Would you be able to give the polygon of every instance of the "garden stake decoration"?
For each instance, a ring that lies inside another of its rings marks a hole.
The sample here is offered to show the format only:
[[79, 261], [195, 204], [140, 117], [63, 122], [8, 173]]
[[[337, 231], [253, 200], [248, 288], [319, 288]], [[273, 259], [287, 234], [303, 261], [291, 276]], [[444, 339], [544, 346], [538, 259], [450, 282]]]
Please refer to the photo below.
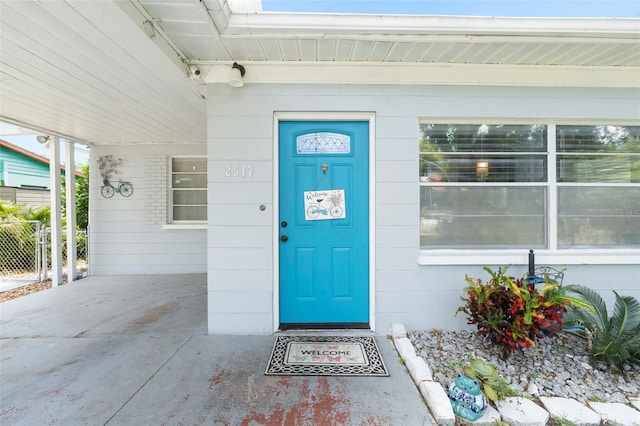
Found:
[[115, 159], [110, 155], [106, 155], [104, 156], [100, 156], [97, 161], [102, 179], [103, 185], [101, 188], [101, 193], [104, 198], [111, 198], [116, 192], [125, 197], [130, 197], [133, 191], [132, 183], [120, 180], [116, 184], [111, 180], [112, 174], [116, 174], [119, 172], [115, 168], [123, 163], [122, 158]]

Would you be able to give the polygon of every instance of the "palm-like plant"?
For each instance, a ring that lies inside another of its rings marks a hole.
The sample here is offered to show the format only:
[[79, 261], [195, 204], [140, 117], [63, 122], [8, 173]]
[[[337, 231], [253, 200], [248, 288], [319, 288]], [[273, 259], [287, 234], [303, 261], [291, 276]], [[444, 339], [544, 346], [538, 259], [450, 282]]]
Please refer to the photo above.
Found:
[[584, 286], [572, 286], [571, 290], [576, 293], [594, 308], [592, 309], [575, 309], [570, 316], [570, 322], [580, 322], [592, 332], [592, 345], [590, 351], [591, 358], [597, 362], [604, 362], [617, 368], [622, 371], [625, 364], [633, 364], [640, 365], [640, 302], [631, 296], [621, 296], [614, 291], [616, 298], [613, 311], [613, 315], [609, 318], [606, 304], [598, 293]]

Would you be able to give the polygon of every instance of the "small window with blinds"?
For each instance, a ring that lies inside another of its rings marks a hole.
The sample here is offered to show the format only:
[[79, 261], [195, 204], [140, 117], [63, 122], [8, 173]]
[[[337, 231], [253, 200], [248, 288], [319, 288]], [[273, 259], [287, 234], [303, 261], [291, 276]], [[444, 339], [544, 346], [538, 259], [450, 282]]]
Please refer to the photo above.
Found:
[[207, 161], [206, 157], [171, 157], [171, 181], [170, 185], [171, 193], [171, 222], [176, 224], [205, 223], [207, 219]]

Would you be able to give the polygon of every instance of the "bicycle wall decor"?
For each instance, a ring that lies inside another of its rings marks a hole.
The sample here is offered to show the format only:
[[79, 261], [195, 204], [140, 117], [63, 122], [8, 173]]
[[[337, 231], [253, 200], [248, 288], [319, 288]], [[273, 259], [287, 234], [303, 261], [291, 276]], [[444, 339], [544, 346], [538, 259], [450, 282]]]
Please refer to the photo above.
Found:
[[133, 191], [133, 186], [130, 182], [119, 180], [116, 184], [112, 178], [112, 174], [117, 174], [118, 172], [115, 168], [123, 163], [122, 158], [115, 159], [110, 155], [106, 155], [104, 156], [100, 156], [97, 161], [103, 184], [101, 188], [101, 195], [105, 198], [111, 198], [115, 193], [119, 193], [122, 197], [128, 197], [132, 195]]

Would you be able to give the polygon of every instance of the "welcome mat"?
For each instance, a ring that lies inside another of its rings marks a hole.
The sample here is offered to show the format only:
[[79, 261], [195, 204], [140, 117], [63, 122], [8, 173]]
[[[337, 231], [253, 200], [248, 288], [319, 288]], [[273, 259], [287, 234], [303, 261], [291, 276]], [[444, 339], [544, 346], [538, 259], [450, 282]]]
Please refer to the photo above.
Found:
[[351, 376], [388, 376], [389, 374], [383, 361], [373, 337], [343, 336], [277, 336], [265, 374], [270, 375], [317, 375], [330, 376], [334, 375]]

